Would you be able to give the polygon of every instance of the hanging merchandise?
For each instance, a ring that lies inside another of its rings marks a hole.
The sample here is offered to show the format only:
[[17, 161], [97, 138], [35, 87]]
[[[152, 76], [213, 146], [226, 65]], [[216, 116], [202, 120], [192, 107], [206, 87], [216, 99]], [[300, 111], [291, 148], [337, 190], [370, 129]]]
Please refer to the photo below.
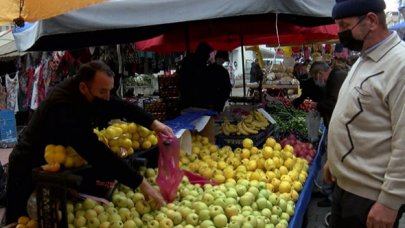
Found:
[[7, 73], [5, 77], [5, 82], [7, 94], [6, 101], [6, 108], [10, 110], [14, 110], [14, 112], [18, 112], [19, 111], [18, 100], [19, 82], [18, 78], [19, 72], [16, 72], [14, 78], [11, 78]]

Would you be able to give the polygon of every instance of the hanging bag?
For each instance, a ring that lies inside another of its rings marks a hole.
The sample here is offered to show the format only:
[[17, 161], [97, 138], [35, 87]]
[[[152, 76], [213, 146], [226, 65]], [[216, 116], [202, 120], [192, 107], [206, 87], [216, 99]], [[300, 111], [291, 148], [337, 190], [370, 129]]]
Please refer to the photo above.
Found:
[[158, 144], [159, 151], [158, 168], [158, 173], [156, 181], [160, 189], [161, 193], [164, 198], [168, 203], [173, 201], [176, 197], [177, 192], [178, 188], [183, 176], [183, 172], [179, 169], [179, 163], [180, 145], [178, 139], [173, 135], [169, 136], [159, 133], [158, 136], [159, 137]]

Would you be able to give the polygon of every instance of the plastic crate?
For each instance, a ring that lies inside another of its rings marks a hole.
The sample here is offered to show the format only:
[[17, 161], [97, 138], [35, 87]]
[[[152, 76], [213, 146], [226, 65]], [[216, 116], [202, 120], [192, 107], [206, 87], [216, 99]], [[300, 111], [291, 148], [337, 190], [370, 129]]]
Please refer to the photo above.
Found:
[[229, 136], [222, 134], [218, 134], [216, 137], [216, 144], [220, 146], [225, 146], [227, 145], [233, 147], [231, 148], [243, 147], [242, 142], [245, 138], [249, 138], [253, 140], [254, 146], [258, 147], [262, 144], [264, 143], [267, 138], [271, 133], [273, 129], [273, 125], [269, 125], [266, 129], [261, 131], [257, 134], [251, 135], [229, 135]]
[[6, 147], [17, 142], [17, 136], [16, 121], [14, 113], [14, 111], [8, 110], [1, 110], [0, 113], [0, 144], [2, 147]]

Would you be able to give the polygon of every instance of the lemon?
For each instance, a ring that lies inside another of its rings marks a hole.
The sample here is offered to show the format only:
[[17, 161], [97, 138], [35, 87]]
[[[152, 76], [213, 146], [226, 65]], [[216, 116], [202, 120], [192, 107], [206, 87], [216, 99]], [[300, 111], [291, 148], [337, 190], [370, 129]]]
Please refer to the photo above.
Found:
[[242, 142], [243, 148], [250, 149], [253, 147], [253, 140], [249, 138], [245, 138]]
[[147, 149], [151, 148], [152, 145], [150, 141], [146, 140], [142, 143], [142, 147], [143, 149]]
[[59, 163], [59, 164], [63, 163], [66, 157], [66, 152], [65, 148], [61, 145], [57, 145], [59, 146], [55, 146], [54, 151], [54, 155], [53, 153], [54, 159], [53, 157], [54, 162]]
[[282, 149], [281, 144], [277, 143], [276, 143], [273, 148], [274, 150], [279, 151]]
[[279, 191], [279, 193], [290, 193], [291, 191], [291, 186], [290, 182], [286, 181], [281, 181], [281, 182], [278, 187]]
[[134, 150], [138, 150], [140, 147], [140, 143], [137, 141], [132, 141], [132, 147]]
[[150, 133], [150, 130], [143, 126], [139, 126], [137, 130], [138, 130], [138, 134], [142, 137], [146, 138]]
[[74, 157], [72, 156], [67, 156], [64, 162], [63, 161], [63, 166], [66, 168], [73, 168], [74, 166]]
[[152, 145], [156, 145], [158, 143], [158, 139], [157, 139], [156, 135], [152, 134], [150, 134], [147, 138], [146, 140], [150, 141]]
[[134, 123], [130, 123], [129, 122], [127, 131], [132, 134], [136, 133], [137, 131], [137, 125]]
[[272, 147], [273, 149], [274, 145], [275, 147], [276, 141], [274, 138], [270, 137], [266, 139], [265, 145], [268, 146]]

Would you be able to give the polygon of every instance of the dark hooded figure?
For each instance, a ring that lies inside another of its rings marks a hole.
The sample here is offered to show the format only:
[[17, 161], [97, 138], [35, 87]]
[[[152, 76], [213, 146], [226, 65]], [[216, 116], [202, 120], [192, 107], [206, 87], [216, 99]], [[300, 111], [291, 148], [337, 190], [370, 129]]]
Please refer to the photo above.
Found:
[[204, 87], [202, 82], [206, 74], [208, 65], [208, 61], [213, 50], [212, 47], [205, 42], [200, 42], [195, 52], [190, 54], [184, 58], [177, 73], [179, 76], [179, 84], [180, 96], [181, 104], [182, 108], [193, 107], [201, 107], [203, 102], [201, 99], [204, 93]]

